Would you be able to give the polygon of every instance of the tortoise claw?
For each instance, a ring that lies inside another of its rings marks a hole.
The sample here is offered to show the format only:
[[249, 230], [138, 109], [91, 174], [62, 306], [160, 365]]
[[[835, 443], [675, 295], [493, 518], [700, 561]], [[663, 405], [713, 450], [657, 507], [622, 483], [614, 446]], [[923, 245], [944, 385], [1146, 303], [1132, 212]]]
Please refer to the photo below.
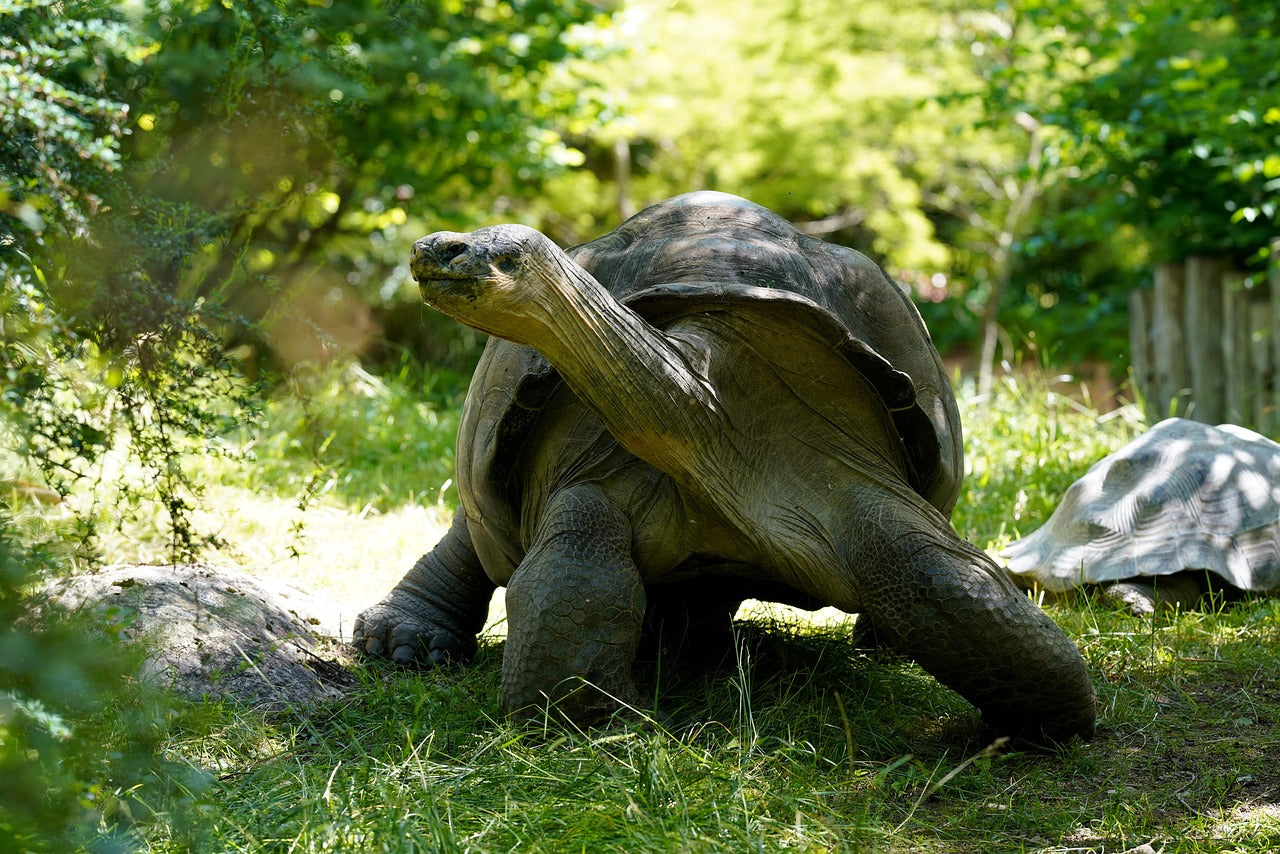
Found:
[[467, 662], [474, 656], [476, 645], [473, 637], [461, 638], [428, 608], [420, 607], [418, 600], [410, 600], [393, 594], [360, 614], [353, 631], [353, 644], [358, 651], [370, 657], [388, 659], [395, 664], [403, 666], [418, 666], [428, 669], [456, 662]]

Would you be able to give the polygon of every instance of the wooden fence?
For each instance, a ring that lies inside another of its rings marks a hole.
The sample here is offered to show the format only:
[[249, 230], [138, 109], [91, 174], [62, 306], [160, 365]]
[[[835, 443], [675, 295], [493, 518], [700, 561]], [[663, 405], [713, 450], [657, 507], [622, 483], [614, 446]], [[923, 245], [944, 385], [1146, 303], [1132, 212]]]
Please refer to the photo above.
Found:
[[1133, 292], [1130, 302], [1130, 330], [1134, 381], [1153, 420], [1175, 414], [1213, 424], [1231, 422], [1274, 436], [1280, 431], [1280, 239], [1273, 242], [1269, 276], [1258, 275], [1251, 278], [1228, 268], [1219, 258], [1191, 257], [1184, 262], [1157, 265], [1152, 289]]

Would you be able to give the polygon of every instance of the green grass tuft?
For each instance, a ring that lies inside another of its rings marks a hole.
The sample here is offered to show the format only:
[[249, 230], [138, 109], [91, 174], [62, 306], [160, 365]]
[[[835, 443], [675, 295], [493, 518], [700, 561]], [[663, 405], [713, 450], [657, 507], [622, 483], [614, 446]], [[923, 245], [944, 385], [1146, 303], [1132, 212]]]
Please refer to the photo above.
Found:
[[1092, 464], [1135, 438], [1148, 427], [1138, 408], [1129, 405], [1101, 414], [1081, 401], [1081, 392], [1067, 376], [1052, 380], [1042, 375], [1006, 373], [997, 378], [990, 401], [979, 400], [973, 393], [972, 381], [959, 380], [957, 390], [965, 433], [966, 467], [964, 484], [952, 520], [958, 532], [982, 547], [997, 547], [1033, 531], [1047, 519], [1069, 485], [1085, 473]]
[[222, 482], [275, 495], [321, 494], [332, 497], [343, 505], [382, 512], [409, 504], [443, 501], [456, 505], [456, 493], [452, 487], [455, 439], [466, 378], [405, 364], [388, 376], [375, 376], [352, 364], [300, 377], [270, 400], [263, 422], [246, 428], [235, 440], [251, 464], [226, 470]]

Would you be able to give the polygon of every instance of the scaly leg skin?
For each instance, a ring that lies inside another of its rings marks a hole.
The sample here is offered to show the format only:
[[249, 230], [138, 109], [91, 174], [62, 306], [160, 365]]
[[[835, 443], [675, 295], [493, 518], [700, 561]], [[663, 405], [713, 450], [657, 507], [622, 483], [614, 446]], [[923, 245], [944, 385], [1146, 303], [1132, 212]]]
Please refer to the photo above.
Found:
[[450, 662], [470, 662], [477, 649], [476, 636], [483, 627], [495, 585], [485, 574], [472, 546], [464, 514], [459, 511], [450, 529], [432, 551], [423, 556], [382, 601], [358, 615], [353, 632], [353, 645], [360, 651], [372, 656], [389, 658], [396, 663], [431, 667]]
[[632, 672], [645, 609], [645, 591], [632, 557], [629, 520], [593, 485], [577, 485], [560, 491], [552, 498], [536, 532], [532, 546], [516, 570], [506, 591], [508, 634], [502, 670], [502, 707], [515, 716], [534, 716], [544, 709], [575, 723], [587, 725], [640, 703]]
[[1063, 631], [1026, 597], [983, 552], [957, 537], [938, 515], [930, 529], [922, 528], [919, 513], [907, 513], [916, 525], [886, 524], [884, 517], [862, 520], [863, 539], [854, 548], [852, 564], [864, 606], [880, 637], [979, 708], [994, 736], [1008, 736], [1032, 744], [1065, 743], [1075, 736], [1091, 738], [1095, 728], [1096, 704], [1093, 686], [1079, 651]]
[[1198, 605], [1205, 591], [1194, 574], [1184, 572], [1160, 577], [1131, 579], [1102, 587], [1102, 599], [1129, 612], [1132, 616], [1146, 616], [1158, 612], [1193, 609]]

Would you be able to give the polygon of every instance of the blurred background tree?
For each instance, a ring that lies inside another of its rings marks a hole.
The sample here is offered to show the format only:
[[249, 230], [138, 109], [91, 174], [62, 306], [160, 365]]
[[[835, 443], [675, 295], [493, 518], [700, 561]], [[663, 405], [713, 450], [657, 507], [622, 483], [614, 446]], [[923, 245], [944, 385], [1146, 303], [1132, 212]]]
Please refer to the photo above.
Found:
[[1039, 97], [1044, 118], [1062, 131], [1054, 137], [1054, 159], [1068, 169], [1073, 180], [1087, 190], [1068, 224], [1079, 233], [1110, 231], [1118, 222], [1133, 227], [1157, 260], [1181, 260], [1191, 254], [1231, 254], [1243, 265], [1259, 261], [1258, 250], [1276, 235], [1280, 180], [1280, 47], [1276, 39], [1280, 9], [1264, 0], [1194, 0], [1182, 4], [1163, 0], [1131, 0], [1117, 4], [1050, 0], [1028, 5], [1028, 18], [1046, 35], [1047, 76], [1061, 84]]
[[[403, 260], [408, 242], [425, 231], [517, 219], [544, 229], [565, 244], [589, 239], [647, 203], [700, 186], [740, 193], [780, 211], [809, 232], [868, 251], [916, 293], [941, 348], [982, 366], [1033, 341], [1044, 358], [1069, 363], [1100, 353], [1124, 374], [1123, 294], [1143, 280], [1149, 260], [1213, 244], [1255, 261], [1274, 227], [1277, 180], [1274, 9], [1263, 3], [1059, 0], [996, 4], [939, 0], [860, 4], [774, 0], [745, 9], [723, 3], [587, 2], [276, 3], [179, 0], [153, 3], [8, 2], [2, 212], [10, 258], [9, 305], [23, 288], [65, 321], [109, 318], [114, 327], [88, 339], [118, 355], [187, 316], [216, 343], [196, 361], [232, 353], [249, 374], [350, 354], [384, 365], [405, 354], [433, 364], [467, 368], [480, 340], [420, 309]], [[158, 291], [118, 306], [120, 293]]]
[[174, 278], [182, 291], [212, 298], [257, 324], [251, 337], [284, 367], [328, 357], [331, 352], [365, 353], [410, 346], [423, 358], [445, 362], [457, 357], [458, 342], [437, 343], [419, 332], [422, 311], [404, 311], [416, 294], [402, 261], [407, 242], [427, 229], [469, 226], [505, 214], [505, 198], [534, 195], [542, 176], [577, 161], [555, 130], [558, 123], [593, 109], [571, 88], [549, 86], [549, 72], [575, 50], [565, 35], [594, 21], [598, 13], [587, 3], [540, 2], [314, 3], [286, 7], [264, 0], [223, 4], [179, 1], [152, 5], [136, 23], [157, 48], [128, 81], [137, 124], [128, 149], [138, 191], [170, 208], [208, 212], [217, 217], [217, 232], [193, 253], [196, 261]]
[[944, 269], [950, 262], [949, 248], [939, 241], [922, 208], [922, 186], [946, 160], [939, 155], [946, 143], [928, 99], [961, 82], [965, 69], [954, 62], [954, 45], [940, 41], [941, 2], [843, 4], [835, 2], [736, 4], [721, 2], [674, 4], [636, 0], [614, 17], [614, 31], [623, 49], [591, 65], [577, 64], [571, 71], [597, 88], [610, 109], [599, 123], [569, 127], [570, 139], [586, 153], [586, 168], [557, 180], [547, 195], [563, 240], [582, 240], [646, 205], [691, 188], [717, 189], [744, 195], [793, 219], [807, 232], [862, 247], [904, 269]]

